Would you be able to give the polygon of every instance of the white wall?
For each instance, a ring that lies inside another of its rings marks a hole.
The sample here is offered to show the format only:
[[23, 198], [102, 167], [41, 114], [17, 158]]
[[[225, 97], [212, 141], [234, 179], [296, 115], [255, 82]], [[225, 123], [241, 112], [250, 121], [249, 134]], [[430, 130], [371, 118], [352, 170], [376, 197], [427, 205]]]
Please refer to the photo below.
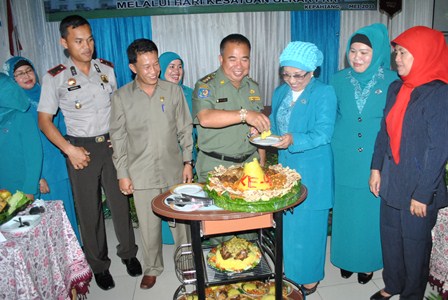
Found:
[[9, 45], [8, 41], [7, 20], [7, 16], [6, 5], [5, 0], [1, 0], [0, 3], [0, 63], [3, 64], [3, 63], [9, 56]]
[[[12, 6], [13, 14], [18, 31], [20, 42], [23, 49], [20, 55], [30, 59], [35, 66], [38, 74], [41, 77], [43, 73], [52, 67], [62, 62], [64, 58], [63, 50], [59, 43], [59, 37], [58, 22], [46, 22], [43, 6], [43, 0], [12, 0]], [[0, 58], [0, 70], [4, 62], [11, 56], [9, 51], [6, 9], [6, 0], [0, 0], [0, 7], [2, 26], [0, 29], [0, 37], [6, 37], [1, 41]], [[6, 41], [6, 45], [2, 44]]]
[[385, 14], [374, 11], [343, 11], [341, 14], [341, 32], [340, 39], [339, 62], [339, 69], [346, 67], [345, 50], [348, 39], [357, 29], [375, 23], [383, 23], [388, 27], [390, 39], [393, 39], [408, 28], [418, 25], [432, 27], [434, 0], [402, 0], [402, 11], [396, 15], [391, 19]]

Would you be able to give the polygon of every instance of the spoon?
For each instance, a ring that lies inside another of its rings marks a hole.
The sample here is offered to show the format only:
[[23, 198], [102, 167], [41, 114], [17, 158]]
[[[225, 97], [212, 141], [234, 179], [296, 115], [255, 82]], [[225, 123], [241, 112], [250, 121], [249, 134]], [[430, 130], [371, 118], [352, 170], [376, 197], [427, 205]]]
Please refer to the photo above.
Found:
[[20, 223], [19, 226], [19, 228], [27, 226], [30, 226], [30, 223], [27, 221], [22, 222], [22, 220], [20, 216], [18, 220], [15, 220], [15, 221]]

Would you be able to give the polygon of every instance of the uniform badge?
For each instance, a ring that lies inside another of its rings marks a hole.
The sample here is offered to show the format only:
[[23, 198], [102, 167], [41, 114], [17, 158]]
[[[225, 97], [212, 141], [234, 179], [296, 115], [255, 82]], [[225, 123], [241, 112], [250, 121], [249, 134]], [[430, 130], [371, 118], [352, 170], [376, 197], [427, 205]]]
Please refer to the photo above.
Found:
[[225, 84], [225, 82], [226, 81], [222, 80], [220, 82], [221, 85]]
[[77, 74], [76, 68], [73, 66], [71, 66], [70, 69], [72, 76], [76, 76]]
[[218, 103], [228, 102], [228, 98], [220, 98], [215, 101]]
[[78, 109], [82, 108], [82, 105], [79, 100], [76, 100], [75, 103], [75, 108]]
[[212, 73], [207, 75], [201, 79], [199, 80], [202, 81], [203, 83], [207, 83], [211, 80], [215, 78], [216, 74], [217, 73]]
[[55, 76], [59, 74], [67, 68], [63, 65], [61, 64], [49, 70], [48, 71], [49, 74], [54, 77]]
[[252, 101], [260, 101], [261, 100], [260, 96], [249, 96], [249, 100]]
[[382, 90], [381, 89], [377, 89], [376, 91], [375, 89], [375, 94], [380, 95], [378, 94], [382, 94]]
[[76, 79], [74, 78], [69, 78], [67, 82], [69, 86], [74, 86], [76, 83]]
[[165, 109], [164, 98], [162, 95], [160, 98], [161, 104], [162, 102], [161, 106], [162, 112], [165, 112]]
[[75, 85], [77, 86], [72, 86], [67, 89], [69, 92], [74, 91], [81, 88], [81, 86], [79, 85]]
[[94, 64], [94, 66], [97, 72], [100, 73], [101, 73], [101, 71], [98, 65], [96, 64]]
[[256, 93], [255, 92], [255, 90], [254, 89], [250, 89], [249, 93], [252, 94]]
[[209, 96], [210, 92], [210, 90], [205, 88], [200, 88], [198, 91], [198, 97], [201, 98], [207, 98]]
[[114, 67], [114, 64], [111, 62], [101, 58], [99, 60], [101, 63], [106, 65], [112, 68]]
[[108, 83], [109, 81], [107, 75], [103, 74], [100, 76], [100, 77], [103, 82], [104, 83]]

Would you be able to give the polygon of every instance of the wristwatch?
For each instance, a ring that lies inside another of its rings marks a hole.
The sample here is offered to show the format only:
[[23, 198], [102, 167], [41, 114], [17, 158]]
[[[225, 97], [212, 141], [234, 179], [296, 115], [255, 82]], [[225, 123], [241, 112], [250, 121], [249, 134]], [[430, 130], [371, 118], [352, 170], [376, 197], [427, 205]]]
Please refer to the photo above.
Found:
[[195, 165], [194, 160], [189, 160], [191, 161], [184, 161], [183, 164], [186, 165], [187, 165], [187, 164], [192, 166], [193, 169]]

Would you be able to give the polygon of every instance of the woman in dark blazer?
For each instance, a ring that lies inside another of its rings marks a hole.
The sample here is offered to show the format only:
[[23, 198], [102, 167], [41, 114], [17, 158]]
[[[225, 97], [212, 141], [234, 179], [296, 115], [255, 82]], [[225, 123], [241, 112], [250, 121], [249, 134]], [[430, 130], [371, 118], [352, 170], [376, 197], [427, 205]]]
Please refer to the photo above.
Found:
[[380, 225], [384, 266], [383, 279], [386, 287], [373, 295], [370, 299], [388, 299], [393, 295], [400, 294], [400, 299], [423, 299], [429, 272], [429, 261], [432, 244], [431, 237], [431, 230], [436, 221], [437, 213], [440, 208], [448, 205], [447, 192], [444, 180], [445, 166], [448, 156], [448, 50], [442, 33], [423, 26], [416, 26], [404, 32], [392, 41], [396, 56], [397, 70], [402, 80], [393, 82], [389, 89], [381, 128], [376, 141], [371, 167], [371, 174], [369, 182], [371, 192], [376, 196], [381, 196]]

